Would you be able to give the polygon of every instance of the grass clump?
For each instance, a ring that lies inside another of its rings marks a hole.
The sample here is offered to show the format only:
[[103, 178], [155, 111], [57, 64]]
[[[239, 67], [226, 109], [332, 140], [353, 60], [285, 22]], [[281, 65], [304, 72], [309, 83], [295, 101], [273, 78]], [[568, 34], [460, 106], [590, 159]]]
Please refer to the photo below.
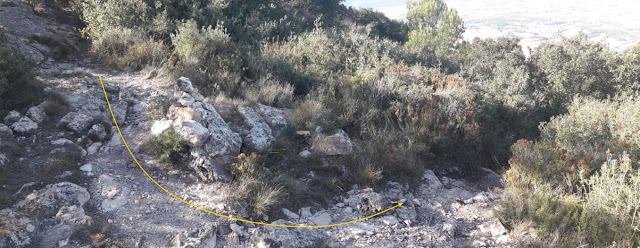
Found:
[[188, 142], [184, 141], [180, 135], [173, 128], [169, 128], [159, 135], [149, 138], [148, 144], [151, 154], [161, 161], [166, 163], [170, 163], [174, 165], [178, 165], [182, 163], [186, 159], [189, 154], [190, 147]]

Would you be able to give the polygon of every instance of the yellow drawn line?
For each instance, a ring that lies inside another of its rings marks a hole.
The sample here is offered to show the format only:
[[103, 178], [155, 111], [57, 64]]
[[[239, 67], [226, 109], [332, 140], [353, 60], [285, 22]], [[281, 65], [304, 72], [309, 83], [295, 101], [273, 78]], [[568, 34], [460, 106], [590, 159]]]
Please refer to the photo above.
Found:
[[175, 195], [160, 185], [157, 181], [153, 179], [141, 165], [136, 158], [132, 152], [123, 136], [118, 124], [113, 113], [104, 85], [102, 81], [101, 75], [98, 75], [100, 80], [101, 85], [112, 117], [115, 125], [125, 146], [129, 152], [131, 156], [138, 166], [151, 181], [168, 194], [182, 202], [195, 208], [215, 215], [239, 221], [263, 225], [283, 227], [311, 228], [320, 227], [329, 227], [342, 225], [349, 224], [365, 220], [376, 216], [391, 210], [395, 208], [403, 205], [403, 202], [400, 202], [396, 205], [390, 208], [375, 214], [359, 219], [347, 222], [325, 225], [308, 226], [302, 225], [282, 225], [259, 222], [252, 221], [228, 216], [211, 211], [195, 205]]

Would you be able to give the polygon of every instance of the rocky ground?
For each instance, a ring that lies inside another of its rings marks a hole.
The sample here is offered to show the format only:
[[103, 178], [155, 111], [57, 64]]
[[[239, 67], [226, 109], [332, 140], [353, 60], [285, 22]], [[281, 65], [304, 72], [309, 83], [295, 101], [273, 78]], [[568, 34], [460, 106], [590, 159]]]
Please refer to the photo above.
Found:
[[[12, 47], [29, 55], [38, 65], [41, 80], [47, 85], [46, 93], [63, 97], [68, 106], [58, 113], [46, 112], [47, 100], [30, 108], [14, 111], [0, 123], [0, 169], [4, 174], [0, 184], [0, 247], [321, 247], [508, 247], [511, 242], [506, 230], [492, 213], [495, 196], [491, 190], [500, 185], [500, 176], [489, 170], [480, 170], [474, 180], [453, 179], [457, 169], [426, 171], [420, 183], [412, 186], [389, 182], [382, 190], [354, 187], [344, 194], [334, 197], [328, 207], [303, 206], [298, 209], [281, 209], [282, 214], [252, 220], [284, 225], [324, 225], [355, 220], [389, 208], [400, 199], [408, 199], [403, 206], [377, 217], [353, 224], [322, 228], [291, 228], [257, 225], [216, 216], [184, 204], [159, 188], [140, 170], [125, 147], [114, 125], [97, 76], [102, 75], [110, 102], [123, 135], [136, 158], [151, 177], [173, 194], [200, 207], [222, 214], [242, 218], [249, 218], [246, 209], [231, 207], [227, 198], [231, 176], [220, 166], [242, 151], [260, 150], [272, 143], [286, 123], [287, 110], [262, 105], [239, 107], [240, 122], [222, 119], [211, 100], [201, 96], [186, 77], [174, 82], [154, 72], [125, 73], [111, 70], [86, 58], [76, 32], [53, 14], [36, 15], [30, 6], [20, 1], [5, 0], [0, 3], [0, 24], [8, 29]], [[169, 168], [148, 154], [144, 144], [147, 139], [172, 126], [192, 147], [187, 169]], [[300, 148], [302, 158], [313, 154], [338, 158], [356, 148], [342, 130], [330, 133], [299, 130], [298, 135], [310, 136], [312, 146]], [[53, 58], [55, 47], [35, 37], [49, 37], [80, 51], [64, 59]], [[153, 120], [149, 104], [159, 99], [173, 99], [168, 113], [158, 120]], [[25, 26], [36, 26], [33, 30], [24, 30]]]

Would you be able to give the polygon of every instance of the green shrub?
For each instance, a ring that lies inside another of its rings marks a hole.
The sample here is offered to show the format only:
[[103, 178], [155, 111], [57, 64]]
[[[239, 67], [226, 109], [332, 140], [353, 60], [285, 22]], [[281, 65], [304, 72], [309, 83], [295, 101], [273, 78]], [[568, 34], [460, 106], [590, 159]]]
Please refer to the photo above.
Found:
[[5, 113], [13, 109], [21, 108], [37, 100], [41, 100], [41, 86], [37, 81], [33, 79], [33, 69], [34, 63], [17, 52], [0, 43], [0, 114], [5, 115]]
[[238, 50], [224, 28], [220, 23], [214, 28], [211, 26], [199, 28], [195, 21], [190, 20], [177, 26], [177, 33], [170, 37], [175, 48], [175, 52], [170, 59], [170, 65], [178, 74], [182, 74], [186, 71], [194, 72], [200, 74], [205, 78], [206, 86], [215, 90], [225, 92], [236, 95], [239, 88], [241, 59], [238, 55]]
[[620, 87], [622, 91], [636, 91], [640, 90], [640, 44], [636, 44], [636, 45], [624, 51], [620, 56], [619, 65], [616, 70], [616, 87]]
[[[577, 247], [583, 245], [592, 245], [596, 247], [634, 247], [638, 245], [640, 239], [628, 220], [629, 217], [611, 214], [603, 209], [595, 208], [588, 203], [583, 203], [580, 198], [574, 195], [564, 195], [555, 191], [548, 185], [544, 185], [532, 191], [509, 188], [502, 193], [502, 198], [499, 203], [497, 214], [507, 225], [513, 227], [525, 222], [532, 223], [536, 231], [535, 235], [540, 244], [549, 247]], [[518, 240], [521, 236], [513, 236]]]
[[461, 39], [464, 32], [464, 26], [461, 19], [458, 15], [456, 9], [449, 9], [444, 1], [440, 0], [412, 0], [407, 3], [408, 10], [407, 19], [410, 30], [408, 36], [407, 46], [414, 50], [421, 51], [435, 51], [439, 54], [444, 54], [449, 53], [456, 43]]
[[586, 194], [587, 204], [591, 207], [597, 209], [604, 209], [610, 214], [618, 216], [623, 219], [625, 223], [629, 223], [629, 229], [640, 231], [640, 172], [637, 165], [633, 167], [633, 163], [625, 152], [619, 160], [610, 158], [604, 163], [599, 172], [587, 179], [582, 179], [585, 189], [588, 193]]
[[150, 149], [150, 153], [160, 160], [167, 163], [171, 163], [177, 165], [183, 162], [185, 158], [189, 155], [189, 144], [181, 138], [181, 137], [173, 128], [169, 128], [159, 135], [149, 138], [148, 144]]
[[550, 102], [551, 109], [557, 113], [562, 113], [571, 102], [572, 97], [576, 95], [591, 96], [600, 99], [606, 99], [607, 96], [612, 96], [616, 93], [614, 74], [616, 67], [614, 63], [616, 58], [615, 53], [611, 52], [607, 46], [601, 43], [589, 41], [583, 34], [570, 38], [563, 38], [561, 42], [557, 43], [542, 43], [532, 56], [532, 59], [537, 69], [537, 77], [541, 80], [546, 81], [544, 90], [545, 90], [546, 99]]

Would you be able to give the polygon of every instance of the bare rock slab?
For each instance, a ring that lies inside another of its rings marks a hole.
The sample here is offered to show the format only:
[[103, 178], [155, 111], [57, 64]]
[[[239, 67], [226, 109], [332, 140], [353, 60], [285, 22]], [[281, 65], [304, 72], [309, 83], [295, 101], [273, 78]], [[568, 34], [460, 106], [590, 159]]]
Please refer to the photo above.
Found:
[[338, 129], [334, 135], [326, 136], [319, 132], [313, 140], [313, 150], [314, 150], [326, 155], [345, 155], [353, 153], [353, 144], [347, 134], [342, 129]]

